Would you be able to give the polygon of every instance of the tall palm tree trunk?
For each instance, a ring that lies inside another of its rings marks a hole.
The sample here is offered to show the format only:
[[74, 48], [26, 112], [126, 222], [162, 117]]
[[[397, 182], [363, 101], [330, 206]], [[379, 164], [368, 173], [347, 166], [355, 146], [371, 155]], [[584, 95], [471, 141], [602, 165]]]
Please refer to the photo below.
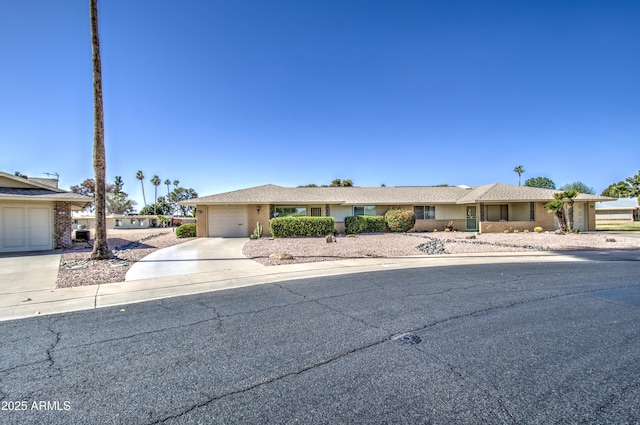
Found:
[[95, 177], [95, 230], [93, 251], [91, 255], [91, 259], [106, 259], [112, 255], [108, 245], [106, 230], [106, 183], [105, 179], [106, 169], [106, 160], [104, 140], [104, 121], [102, 87], [101, 64], [98, 27], [98, 19], [97, 0], [90, 0], [90, 21], [92, 41], [92, 51], [94, 98], [94, 144], [93, 161]]

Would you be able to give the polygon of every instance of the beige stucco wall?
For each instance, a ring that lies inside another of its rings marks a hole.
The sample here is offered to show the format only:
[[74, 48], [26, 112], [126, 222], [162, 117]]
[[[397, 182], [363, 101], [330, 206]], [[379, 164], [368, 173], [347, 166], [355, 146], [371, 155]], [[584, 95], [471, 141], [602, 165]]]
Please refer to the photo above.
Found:
[[207, 237], [208, 234], [207, 229], [208, 222], [207, 217], [207, 205], [196, 205], [196, 237]]
[[416, 220], [416, 223], [414, 227], [411, 231], [424, 232], [422, 231], [433, 232], [434, 230], [439, 231], [444, 231], [446, 226], [451, 222], [452, 222], [455, 230], [460, 231], [466, 231], [466, 219], [442, 220], [434, 219], [436, 220]]
[[[262, 237], [268, 237], [271, 235], [269, 229], [269, 224], [270, 204], [252, 204], [248, 206], [248, 228], [250, 236], [255, 230], [259, 221], [261, 225], [263, 230]], [[259, 206], [259, 212], [257, 211]]]

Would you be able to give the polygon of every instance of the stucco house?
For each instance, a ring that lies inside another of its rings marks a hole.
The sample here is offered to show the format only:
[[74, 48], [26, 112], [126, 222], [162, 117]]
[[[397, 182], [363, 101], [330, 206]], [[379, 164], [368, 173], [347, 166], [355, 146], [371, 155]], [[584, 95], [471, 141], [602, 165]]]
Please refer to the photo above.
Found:
[[[107, 229], [142, 229], [159, 227], [163, 226], [162, 222], [157, 215], [140, 215], [133, 214], [129, 215], [106, 215], [106, 225]], [[74, 230], [79, 229], [95, 229], [95, 214], [88, 212], [78, 212], [72, 214], [72, 227]], [[182, 224], [195, 223], [196, 219], [192, 217], [170, 216], [173, 220], [178, 221]]]
[[57, 248], [68, 247], [72, 245], [71, 222], [72, 210], [81, 210], [92, 201], [92, 198], [80, 195], [58, 188], [58, 181], [54, 179], [24, 177], [0, 172], [0, 252], [8, 252], [49, 250]]
[[[270, 184], [197, 198], [181, 202], [182, 204], [196, 207], [197, 237], [246, 237], [252, 233], [259, 221], [268, 235], [268, 222], [273, 217], [287, 215], [332, 216], [339, 231], [344, 232], [344, 220], [346, 216], [363, 215], [383, 215], [390, 207], [412, 210], [416, 216], [416, 224], [412, 231], [426, 231], [441, 230], [451, 222], [457, 231], [490, 232], [501, 232], [505, 230], [533, 230], [537, 225], [546, 230], [554, 230], [555, 223], [554, 216], [546, 211], [544, 205], [554, 199], [553, 195], [560, 191], [495, 183], [476, 187], [459, 186], [455, 187], [284, 187]], [[581, 193], [574, 202], [574, 226], [582, 231], [595, 230], [595, 202], [611, 200], [611, 198]]]
[[640, 207], [638, 203], [638, 197], [634, 198], [622, 198], [607, 202], [596, 202], [595, 208], [596, 210], [596, 221], [601, 222], [611, 222], [632, 221], [636, 221], [640, 220]]

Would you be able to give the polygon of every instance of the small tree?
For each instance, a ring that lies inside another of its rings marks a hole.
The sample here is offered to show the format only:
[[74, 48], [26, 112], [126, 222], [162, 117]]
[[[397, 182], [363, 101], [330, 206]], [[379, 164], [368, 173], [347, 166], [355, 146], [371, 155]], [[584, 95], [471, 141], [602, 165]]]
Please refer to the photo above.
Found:
[[559, 189], [564, 191], [568, 191], [572, 190], [576, 191], [580, 193], [591, 194], [595, 194], [595, 192], [593, 188], [583, 183], [584, 182], [577, 181], [577, 182], [566, 184], [560, 187]]
[[533, 177], [525, 180], [525, 186], [529, 187], [533, 187], [549, 189], [556, 189], [556, 184], [550, 178], [544, 177]]
[[132, 200], [128, 199], [128, 194], [121, 192], [119, 193], [107, 193], [106, 204], [106, 208], [107, 214], [113, 214], [120, 215], [133, 213], [136, 202]]
[[631, 187], [631, 192], [629, 196], [638, 197], [639, 197], [639, 203], [640, 201], [640, 170], [639, 172], [632, 176], [625, 179], [626, 183], [627, 181]]
[[633, 196], [633, 190], [631, 186], [628, 182], [624, 181], [619, 181], [618, 183], [614, 183], [608, 186], [601, 194], [601, 196], [605, 196], [617, 198], [625, 198]]

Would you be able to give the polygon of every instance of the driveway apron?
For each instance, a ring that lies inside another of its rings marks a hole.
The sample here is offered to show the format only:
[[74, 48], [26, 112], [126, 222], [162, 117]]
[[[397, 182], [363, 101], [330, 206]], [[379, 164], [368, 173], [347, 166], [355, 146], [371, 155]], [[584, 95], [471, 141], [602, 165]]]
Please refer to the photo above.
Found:
[[0, 254], [0, 293], [2, 295], [36, 291], [43, 290], [51, 290], [55, 289], [61, 255], [61, 251], [43, 251], [45, 252], [23, 253], [12, 253]]
[[264, 268], [253, 261], [246, 258], [242, 253], [242, 249], [248, 238], [198, 238], [198, 239], [159, 250], [147, 256], [132, 265], [125, 277], [126, 281], [172, 276], [233, 270], [244, 268]]

